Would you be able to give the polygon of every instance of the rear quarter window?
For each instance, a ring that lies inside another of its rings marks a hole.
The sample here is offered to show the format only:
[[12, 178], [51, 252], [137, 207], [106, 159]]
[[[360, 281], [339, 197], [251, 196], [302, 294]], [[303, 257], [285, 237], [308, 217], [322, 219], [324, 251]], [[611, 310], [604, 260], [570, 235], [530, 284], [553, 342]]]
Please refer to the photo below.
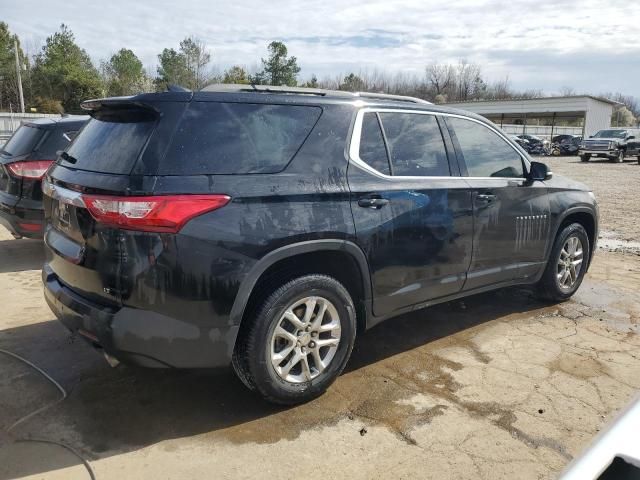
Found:
[[184, 114], [168, 152], [158, 171], [159, 175], [238, 174], [263, 173], [275, 173], [284, 169], [302, 145], [318, 120], [322, 111], [319, 107], [309, 106], [207, 102], [193, 102]]

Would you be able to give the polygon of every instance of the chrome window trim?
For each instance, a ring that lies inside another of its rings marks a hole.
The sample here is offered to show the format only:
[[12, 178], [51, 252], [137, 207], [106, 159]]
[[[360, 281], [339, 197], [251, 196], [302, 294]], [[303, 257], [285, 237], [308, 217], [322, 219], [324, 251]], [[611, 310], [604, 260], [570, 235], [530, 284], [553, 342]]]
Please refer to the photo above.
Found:
[[448, 175], [450, 176], [399, 176], [387, 175], [380, 172], [371, 167], [359, 157], [359, 153], [363, 119], [364, 114], [369, 113], [405, 113], [459, 118], [477, 123], [494, 132], [500, 137], [516, 152], [523, 162], [526, 167], [530, 166], [528, 159], [515, 147], [510, 139], [503, 133], [499, 130], [476, 119], [462, 115], [450, 113], [396, 108], [372, 107], [366, 107], [358, 110], [354, 124], [351, 136], [348, 153], [350, 162], [380, 178], [391, 180], [440, 179], [501, 180], [510, 180], [515, 181], [527, 179], [524, 177], [482, 177], [460, 176]]

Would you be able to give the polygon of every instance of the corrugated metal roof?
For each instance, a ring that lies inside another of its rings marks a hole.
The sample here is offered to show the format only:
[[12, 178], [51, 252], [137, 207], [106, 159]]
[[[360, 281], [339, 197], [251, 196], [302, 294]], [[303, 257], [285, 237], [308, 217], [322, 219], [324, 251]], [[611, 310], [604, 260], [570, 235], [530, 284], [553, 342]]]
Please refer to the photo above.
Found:
[[495, 100], [471, 100], [465, 101], [447, 102], [442, 105], [476, 104], [483, 104], [509, 102], [518, 102], [529, 101], [533, 102], [540, 101], [578, 99], [585, 99], [587, 98], [613, 105], [622, 105], [622, 103], [602, 97], [590, 95], [575, 95], [571, 96], [552, 96], [548, 97], [526, 98], [497, 99]]

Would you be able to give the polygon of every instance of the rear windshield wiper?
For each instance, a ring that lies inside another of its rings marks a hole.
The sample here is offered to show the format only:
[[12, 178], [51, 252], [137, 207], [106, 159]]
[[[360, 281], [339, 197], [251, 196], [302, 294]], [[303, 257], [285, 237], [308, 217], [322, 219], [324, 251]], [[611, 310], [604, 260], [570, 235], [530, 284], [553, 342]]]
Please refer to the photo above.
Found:
[[62, 159], [69, 163], [74, 164], [78, 161], [77, 158], [76, 158], [64, 151], [62, 151], [59, 155]]

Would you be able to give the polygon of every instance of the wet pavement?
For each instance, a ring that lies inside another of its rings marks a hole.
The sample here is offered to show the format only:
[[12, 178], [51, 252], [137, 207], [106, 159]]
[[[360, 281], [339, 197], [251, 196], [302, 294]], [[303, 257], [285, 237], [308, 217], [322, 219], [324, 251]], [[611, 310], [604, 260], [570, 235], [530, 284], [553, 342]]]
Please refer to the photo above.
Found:
[[[42, 258], [42, 243], [15, 239], [0, 230], [0, 348], [21, 355], [41, 367], [63, 387], [69, 396], [61, 402], [58, 389], [40, 374], [12, 357], [0, 353], [0, 480], [15, 478], [89, 479], [80, 457], [89, 461], [97, 479], [146, 478], [327, 478], [553, 478], [640, 389], [640, 257], [634, 252], [599, 252], [584, 284], [573, 300], [559, 305], [538, 303], [527, 289], [512, 288], [445, 304], [390, 320], [360, 336], [346, 371], [322, 398], [294, 408], [273, 407], [248, 392], [230, 371], [173, 371], [120, 367], [113, 369], [84, 341], [71, 342], [64, 328], [55, 321], [42, 298], [39, 269]], [[51, 407], [5, 432], [16, 421], [47, 404]], [[54, 440], [71, 448], [75, 453], [57, 444], [18, 441], [22, 439]]]

